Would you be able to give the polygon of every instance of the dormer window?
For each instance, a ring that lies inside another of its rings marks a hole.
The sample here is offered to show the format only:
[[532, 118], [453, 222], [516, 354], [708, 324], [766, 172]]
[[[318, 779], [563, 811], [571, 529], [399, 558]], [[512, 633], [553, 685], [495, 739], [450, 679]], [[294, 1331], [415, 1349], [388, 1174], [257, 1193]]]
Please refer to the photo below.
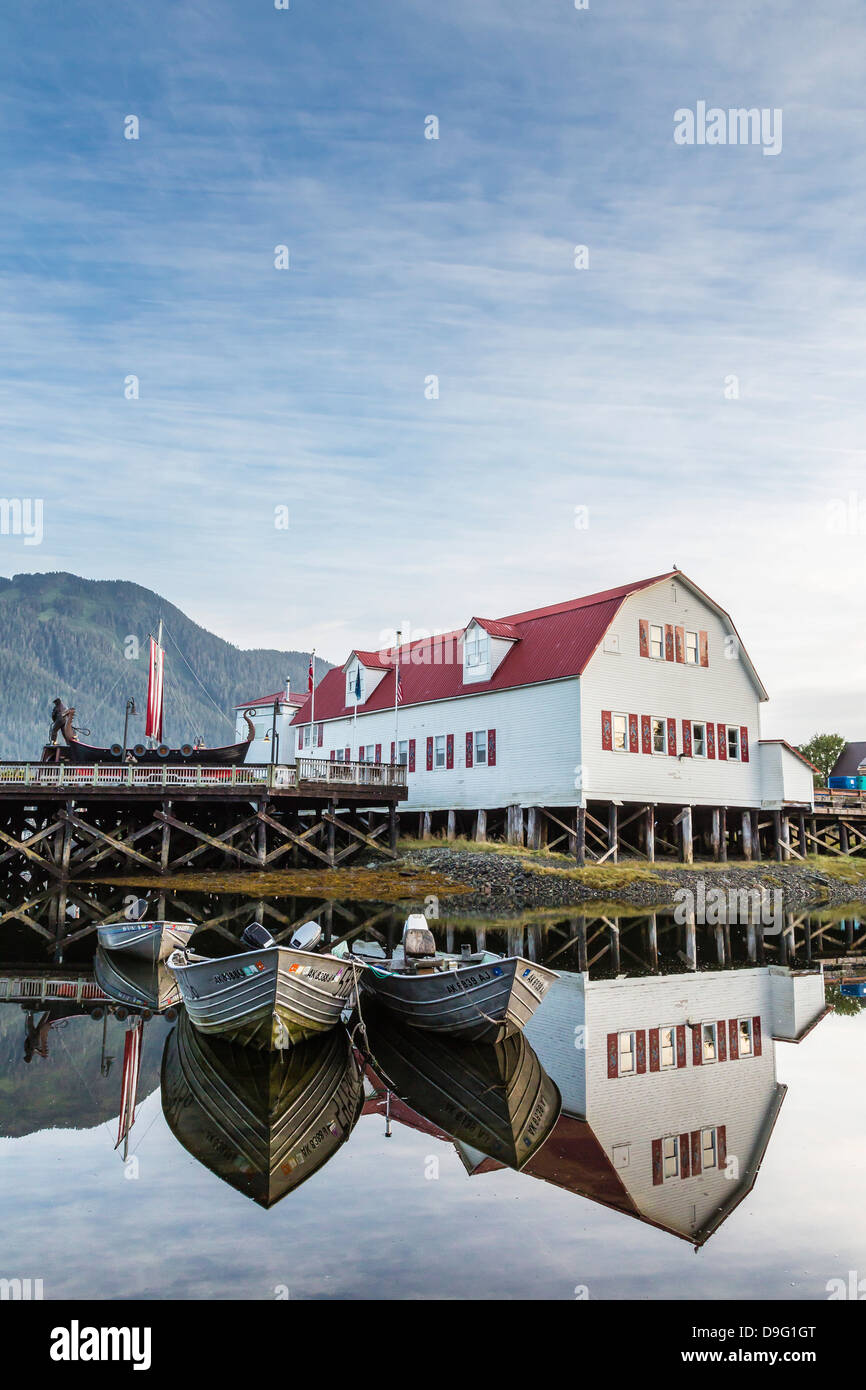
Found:
[[486, 667], [489, 662], [489, 638], [487, 633], [482, 629], [476, 627], [467, 633], [464, 649], [464, 661], [467, 668], [471, 670], [481, 667]]
[[345, 703], [347, 707], [352, 706], [356, 703], [363, 704], [366, 698], [365, 669], [356, 661], [348, 669], [346, 679], [346, 692]]

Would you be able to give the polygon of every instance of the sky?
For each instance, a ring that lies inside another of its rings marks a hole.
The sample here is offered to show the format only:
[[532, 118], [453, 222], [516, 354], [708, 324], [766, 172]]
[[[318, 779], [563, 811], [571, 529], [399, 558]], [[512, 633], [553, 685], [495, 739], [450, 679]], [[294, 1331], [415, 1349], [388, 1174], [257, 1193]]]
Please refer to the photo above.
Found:
[[[864, 738], [866, 527], [866, 281], [864, 277], [866, 13], [858, 0], [807, 7], [783, 0], [734, 0], [722, 7], [675, 0], [470, 0], [366, 2], [229, 0], [105, 4], [73, 0], [59, 8], [7, 7], [0, 20], [0, 396], [2, 497], [42, 503], [41, 538], [0, 533], [0, 574], [54, 570], [144, 583], [237, 645], [308, 649], [341, 663], [354, 645], [375, 649], [390, 630], [443, 630], [606, 588], [678, 566], [730, 612], [771, 696], [763, 733], [801, 741], [820, 728]], [[700, 104], [774, 112], [781, 145], [676, 142], [677, 113]]]

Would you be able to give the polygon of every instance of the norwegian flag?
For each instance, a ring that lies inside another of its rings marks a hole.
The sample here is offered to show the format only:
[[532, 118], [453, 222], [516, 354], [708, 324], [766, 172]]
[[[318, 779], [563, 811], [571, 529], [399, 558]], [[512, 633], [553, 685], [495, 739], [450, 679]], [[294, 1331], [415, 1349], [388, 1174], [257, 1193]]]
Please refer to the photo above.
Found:
[[403, 702], [403, 694], [402, 677], [398, 667], [397, 677], [396, 696], [396, 702], [398, 706]]
[[312, 694], [314, 687], [314, 678], [313, 659], [311, 655], [308, 671], [308, 693]]

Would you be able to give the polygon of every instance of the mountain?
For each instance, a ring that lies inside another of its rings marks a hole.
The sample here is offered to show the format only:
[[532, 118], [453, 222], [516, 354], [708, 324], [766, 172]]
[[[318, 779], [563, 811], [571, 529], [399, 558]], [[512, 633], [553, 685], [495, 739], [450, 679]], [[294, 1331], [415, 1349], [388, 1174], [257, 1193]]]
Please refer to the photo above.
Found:
[[[166, 659], [164, 737], [173, 747], [201, 736], [211, 746], [235, 742], [233, 705], [282, 689], [287, 676], [294, 691], [306, 691], [309, 656], [305, 652], [256, 649], [243, 651], [192, 622], [183, 612], [147, 588], [125, 581], [94, 581], [61, 572], [0, 577], [0, 759], [38, 758], [50, 727], [50, 709], [55, 696], [75, 707], [82, 740], [105, 746], [122, 738], [126, 699], [132, 696], [143, 715], [146, 702], [149, 635], [164, 618]], [[144, 740], [144, 718], [130, 719], [129, 743]], [[317, 679], [331, 667], [317, 660]]]

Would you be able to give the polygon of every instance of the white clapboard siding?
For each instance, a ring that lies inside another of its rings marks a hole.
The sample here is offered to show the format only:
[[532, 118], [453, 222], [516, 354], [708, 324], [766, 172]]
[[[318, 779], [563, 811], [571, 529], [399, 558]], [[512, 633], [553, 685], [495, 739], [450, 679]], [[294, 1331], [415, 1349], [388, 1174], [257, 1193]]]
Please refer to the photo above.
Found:
[[758, 744], [756, 752], [761, 774], [762, 802], [769, 807], [779, 807], [786, 802], [797, 802], [810, 805], [813, 797], [813, 781], [812, 772], [806, 764], [778, 740]]
[[[744, 661], [724, 654], [732, 649], [730, 633], [715, 611], [680, 582], [671, 581], [631, 596], [625, 601], [609, 631], [619, 637], [618, 652], [606, 650], [604, 642], [590, 660], [581, 680], [581, 704], [585, 774], [588, 798], [698, 805], [757, 806], [761, 803], [760, 764], [755, 756], [759, 735], [759, 693]], [[682, 722], [684, 718], [748, 727], [750, 751], [749, 763], [704, 759], [603, 750], [602, 746], [601, 711], [676, 718], [678, 754], [682, 752]], [[639, 642], [639, 619], [662, 625], [666, 623], [708, 633], [709, 667], [641, 657]]]

